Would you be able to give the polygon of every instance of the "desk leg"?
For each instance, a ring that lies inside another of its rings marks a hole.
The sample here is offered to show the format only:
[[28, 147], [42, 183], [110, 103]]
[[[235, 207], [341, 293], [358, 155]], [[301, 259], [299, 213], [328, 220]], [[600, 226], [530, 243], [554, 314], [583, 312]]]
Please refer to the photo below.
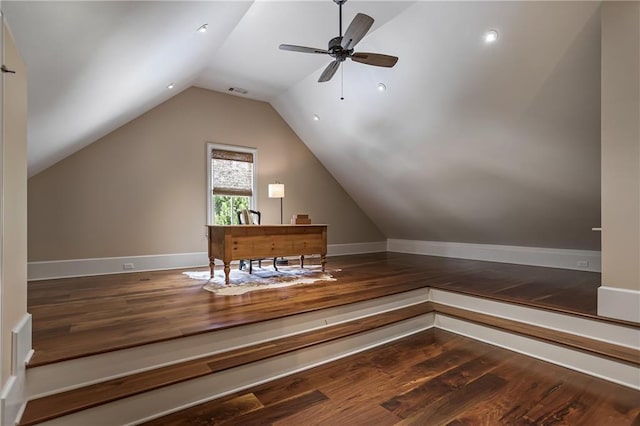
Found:
[[322, 254], [324, 255], [321, 255], [321, 262], [322, 268], [322, 272], [325, 272], [326, 259], [326, 255]]
[[225, 285], [228, 285], [229, 283], [230, 265], [230, 262], [224, 262], [225, 283]]
[[210, 258], [210, 265], [209, 263], [210, 269], [210, 279], [213, 279], [214, 277], [215, 260], [214, 258]]
[[300, 268], [304, 268], [304, 255], [300, 255]]

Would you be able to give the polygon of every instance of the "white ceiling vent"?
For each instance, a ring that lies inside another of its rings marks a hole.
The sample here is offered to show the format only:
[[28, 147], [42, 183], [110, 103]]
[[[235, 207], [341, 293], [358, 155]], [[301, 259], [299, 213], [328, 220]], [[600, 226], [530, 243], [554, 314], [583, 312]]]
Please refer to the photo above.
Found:
[[230, 87], [228, 90], [228, 91], [241, 94], [244, 95], [248, 93], [248, 90], [242, 88], [234, 87]]

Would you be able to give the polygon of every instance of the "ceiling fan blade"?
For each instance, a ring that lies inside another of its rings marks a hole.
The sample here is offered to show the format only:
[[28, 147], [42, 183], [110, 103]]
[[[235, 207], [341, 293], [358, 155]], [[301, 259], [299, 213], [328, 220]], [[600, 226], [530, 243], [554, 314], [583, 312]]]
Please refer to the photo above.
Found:
[[341, 42], [341, 47], [346, 50], [352, 49], [364, 36], [369, 30], [374, 23], [374, 19], [366, 14], [358, 13], [351, 22], [344, 35]]
[[336, 72], [340, 65], [340, 61], [336, 60], [334, 60], [327, 66], [321, 75], [318, 80], [318, 82], [326, 82], [330, 80]]
[[330, 52], [328, 51], [323, 49], [307, 47], [294, 45], [284, 44], [280, 44], [279, 47], [280, 50], [292, 51], [297, 52], [309, 53], [320, 54], [327, 54]]
[[353, 61], [375, 66], [386, 67], [392, 67], [398, 62], [398, 57], [387, 55], [374, 53], [360, 52], [356, 52], [350, 56]]

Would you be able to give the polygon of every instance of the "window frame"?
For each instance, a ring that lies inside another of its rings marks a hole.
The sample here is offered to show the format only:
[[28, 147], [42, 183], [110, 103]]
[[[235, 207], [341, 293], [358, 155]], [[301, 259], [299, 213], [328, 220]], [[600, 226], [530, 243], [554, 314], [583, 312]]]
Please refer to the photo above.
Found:
[[258, 189], [257, 180], [257, 172], [258, 152], [256, 148], [207, 142], [206, 147], [206, 188], [207, 194], [206, 198], [207, 202], [206, 210], [207, 224], [214, 225], [214, 213], [213, 203], [214, 201], [212, 181], [212, 150], [223, 150], [247, 153], [251, 153], [253, 157], [252, 190], [252, 195], [250, 198], [250, 208], [254, 210], [258, 210], [257, 201], [258, 198], [257, 193]]

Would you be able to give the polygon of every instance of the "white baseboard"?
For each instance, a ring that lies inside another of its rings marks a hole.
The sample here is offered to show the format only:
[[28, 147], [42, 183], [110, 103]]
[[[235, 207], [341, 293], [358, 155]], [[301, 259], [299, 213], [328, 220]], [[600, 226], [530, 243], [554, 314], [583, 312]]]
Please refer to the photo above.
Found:
[[[28, 262], [28, 280], [33, 281], [50, 279], [113, 274], [133, 272], [174, 269], [197, 267], [205, 267], [209, 265], [207, 252], [197, 252], [195, 253], [187, 253], [154, 255], [96, 258]], [[343, 244], [328, 244], [328, 256], [368, 253], [386, 251], [386, 241]], [[133, 269], [125, 269], [125, 264], [133, 264]], [[218, 260], [216, 264], [223, 265]]]
[[601, 316], [636, 322], [640, 324], [640, 291], [623, 289], [612, 287], [602, 286], [598, 288], [598, 315]]
[[12, 364], [11, 371], [11, 375], [1, 392], [0, 400], [2, 416], [1, 421], [3, 425], [15, 425], [19, 421], [27, 401], [26, 394], [26, 364], [33, 354], [32, 345], [32, 319], [31, 314], [25, 314], [17, 326], [12, 330], [11, 349], [11, 358]]
[[[208, 262], [207, 252], [189, 253], [117, 257], [61, 260], [50, 261], [28, 262], [28, 281], [85, 276], [100, 275], [157, 270], [172, 269], [207, 266]], [[124, 269], [124, 264], [134, 264], [132, 269]]]
[[[390, 239], [385, 241], [328, 245], [328, 256], [370, 253], [388, 251], [396, 252], [499, 262], [600, 272], [601, 258], [599, 251], [491, 245]], [[153, 255], [79, 259], [28, 262], [28, 280], [32, 281], [49, 279], [111, 274], [196, 267], [206, 267], [208, 263], [207, 252]], [[134, 264], [132, 269], [124, 269], [124, 264]], [[585, 266], [578, 266], [579, 262], [587, 262]]]
[[518, 264], [597, 272], [601, 271], [601, 251], [512, 246], [447, 242], [391, 239], [387, 239], [387, 251], [435, 256]]
[[329, 244], [327, 249], [328, 251], [327, 255], [330, 256], [349, 255], [382, 252], [387, 252], [387, 245], [386, 241], [379, 241], [377, 242], [349, 243], [347, 244]]

